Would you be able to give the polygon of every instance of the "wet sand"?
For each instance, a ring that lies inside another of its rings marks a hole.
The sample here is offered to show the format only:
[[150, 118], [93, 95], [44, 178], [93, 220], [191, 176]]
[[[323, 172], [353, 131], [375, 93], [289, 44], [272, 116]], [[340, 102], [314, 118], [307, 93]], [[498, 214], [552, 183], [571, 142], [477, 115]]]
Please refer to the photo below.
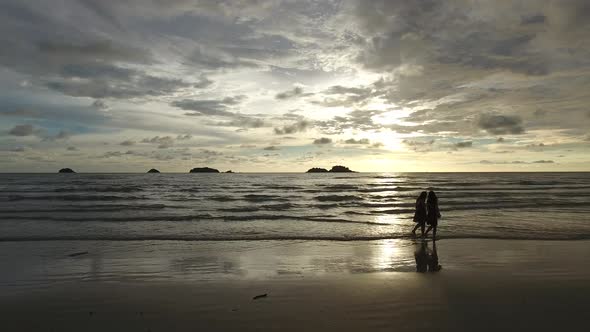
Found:
[[[413, 254], [419, 246], [408, 240], [340, 242], [321, 241], [207, 242], [1, 242], [0, 307], [3, 329], [11, 331], [219, 331], [302, 330], [327, 331], [377, 330], [416, 331], [485, 330], [544, 331], [573, 328], [584, 329], [587, 325], [584, 309], [590, 293], [590, 268], [586, 262], [590, 249], [590, 241], [473, 240], [437, 240], [437, 251], [442, 270], [436, 273], [417, 273]], [[268, 296], [254, 300], [260, 293]]]

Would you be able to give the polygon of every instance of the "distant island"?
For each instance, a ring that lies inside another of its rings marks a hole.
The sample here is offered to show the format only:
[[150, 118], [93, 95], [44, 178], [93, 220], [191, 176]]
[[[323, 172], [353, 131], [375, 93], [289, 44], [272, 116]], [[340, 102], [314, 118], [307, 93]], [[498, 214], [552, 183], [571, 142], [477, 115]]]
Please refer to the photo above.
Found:
[[310, 169], [306, 172], [309, 173], [321, 173], [330, 172], [327, 170], [328, 169], [315, 167]]
[[76, 173], [75, 171], [70, 168], [63, 168], [59, 170], [58, 173]]
[[219, 170], [207, 167], [198, 167], [190, 170], [190, 173], [219, 173]]
[[235, 173], [231, 170], [229, 170], [224, 173]]
[[160, 171], [156, 169], [153, 168], [148, 171], [146, 172], [149, 173], [160, 173]]
[[308, 170], [307, 173], [325, 173], [329, 172], [338, 173], [355, 173], [347, 167], [339, 165], [337, 165], [332, 167], [329, 171], [327, 169], [323, 168], [319, 168], [315, 167]]

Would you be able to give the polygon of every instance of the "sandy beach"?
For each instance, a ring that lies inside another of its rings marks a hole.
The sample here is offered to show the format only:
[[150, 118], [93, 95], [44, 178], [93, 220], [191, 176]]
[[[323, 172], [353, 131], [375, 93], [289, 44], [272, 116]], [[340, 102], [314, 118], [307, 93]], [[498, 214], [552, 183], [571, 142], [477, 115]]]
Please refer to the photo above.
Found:
[[149, 331], [374, 330], [526, 330], [544, 331], [585, 326], [585, 317], [581, 313], [590, 292], [590, 268], [584, 262], [590, 250], [589, 241], [531, 241], [466, 239], [437, 241], [437, 251], [442, 270], [436, 273], [417, 273], [414, 258], [417, 242], [406, 240], [359, 241], [276, 241], [248, 242], [114, 241], [72, 241], [0, 242], [2, 276], [0, 280], [2, 323], [9, 331]]

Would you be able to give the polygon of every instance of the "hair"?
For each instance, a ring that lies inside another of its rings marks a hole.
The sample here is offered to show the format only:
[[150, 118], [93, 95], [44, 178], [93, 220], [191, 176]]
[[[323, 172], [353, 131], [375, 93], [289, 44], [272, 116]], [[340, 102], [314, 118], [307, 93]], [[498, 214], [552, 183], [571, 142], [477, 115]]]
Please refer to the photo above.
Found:
[[418, 200], [424, 200], [424, 202], [427, 198], [427, 193], [426, 191], [422, 191], [417, 199]]
[[428, 203], [431, 204], [436, 204], [438, 200], [436, 195], [434, 191], [430, 190], [428, 194]]

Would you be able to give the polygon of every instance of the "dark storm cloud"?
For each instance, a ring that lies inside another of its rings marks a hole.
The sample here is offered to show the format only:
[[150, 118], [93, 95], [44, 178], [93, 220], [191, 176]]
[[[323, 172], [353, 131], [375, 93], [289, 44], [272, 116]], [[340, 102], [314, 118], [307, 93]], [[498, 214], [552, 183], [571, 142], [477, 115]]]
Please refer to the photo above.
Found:
[[200, 100], [186, 99], [172, 102], [171, 105], [184, 110], [196, 111], [196, 113], [188, 113], [185, 115], [198, 116], [206, 115], [215, 116], [233, 116], [236, 114], [227, 110], [231, 107], [238, 104], [244, 100], [246, 96], [237, 96], [233, 97], [228, 97], [217, 100]]
[[8, 132], [10, 135], [17, 136], [28, 136], [32, 135], [36, 133], [36, 131], [33, 126], [34, 125], [28, 124], [25, 124], [21, 125], [16, 125]]
[[319, 145], [323, 145], [332, 143], [332, 139], [324, 137], [320, 138], [313, 141], [313, 144]]
[[482, 114], [477, 123], [478, 127], [487, 131], [488, 133], [497, 135], [510, 134], [520, 134], [524, 133], [524, 129], [522, 126], [522, 119], [518, 116], [503, 115], [487, 114]]
[[314, 124], [307, 120], [301, 120], [294, 123], [280, 127], [275, 127], [274, 129], [274, 133], [278, 135], [286, 135], [305, 131]]

